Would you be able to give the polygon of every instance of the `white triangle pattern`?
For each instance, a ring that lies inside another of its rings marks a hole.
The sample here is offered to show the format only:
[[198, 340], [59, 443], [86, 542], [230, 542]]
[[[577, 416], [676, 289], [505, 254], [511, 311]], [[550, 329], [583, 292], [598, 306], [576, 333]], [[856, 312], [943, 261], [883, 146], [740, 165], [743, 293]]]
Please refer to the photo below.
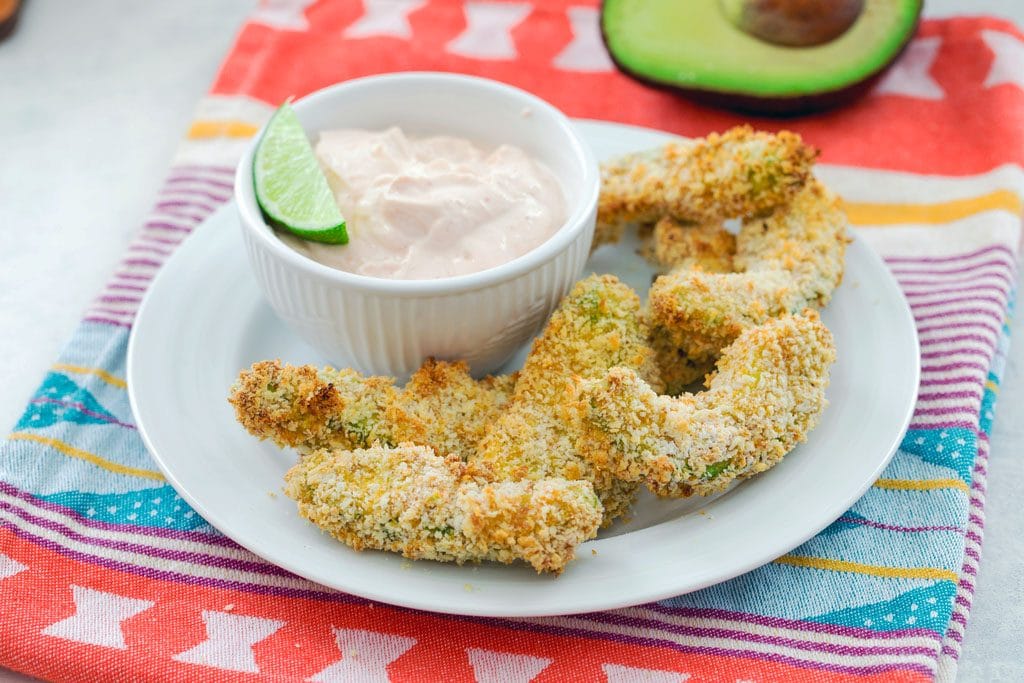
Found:
[[412, 38], [412, 29], [407, 18], [411, 13], [425, 4], [427, 0], [363, 0], [365, 12], [358, 20], [347, 28], [343, 35], [347, 38], [364, 38], [380, 36], [389, 36], [405, 39]]
[[589, 7], [569, 7], [568, 14], [573, 33], [573, 40], [553, 61], [554, 66], [564, 70], [586, 72], [604, 72], [613, 70], [614, 66], [603, 44], [600, 34], [600, 13], [598, 9]]
[[935, 36], [916, 39], [909, 45], [906, 51], [884, 76], [875, 90], [875, 94], [891, 94], [929, 100], [940, 100], [944, 98], [944, 90], [932, 77], [929, 72], [941, 46], [941, 37]]
[[682, 683], [690, 679], [690, 674], [660, 670], [655, 670], [611, 664], [603, 664], [602, 668], [606, 675], [608, 683]]
[[337, 645], [342, 654], [341, 660], [326, 667], [309, 680], [325, 683], [347, 683], [351, 681], [362, 683], [388, 683], [389, 679], [386, 668], [416, 644], [415, 638], [364, 630], [334, 628]]
[[514, 60], [518, 54], [510, 32], [531, 13], [532, 5], [528, 3], [494, 2], [465, 2], [464, 9], [467, 25], [465, 30], [446, 45], [446, 50], [452, 54], [484, 60]]
[[25, 565], [4, 554], [0, 553], [0, 580], [9, 578], [29, 568]]
[[285, 622], [257, 617], [214, 611], [202, 611], [202, 618], [206, 629], [207, 639], [194, 647], [173, 656], [174, 661], [207, 666], [224, 670], [252, 673], [260, 673], [252, 646], [270, 636], [283, 626]]
[[554, 660], [525, 655], [493, 651], [467, 647], [466, 652], [474, 672], [477, 683], [527, 683], [540, 674]]
[[75, 614], [45, 628], [41, 634], [87, 644], [122, 649], [127, 647], [121, 627], [121, 622], [152, 607], [155, 603], [151, 601], [133, 598], [75, 585], [70, 585], [76, 608]]
[[1005, 32], [990, 30], [984, 30], [982, 34], [983, 39], [989, 48], [994, 52], [995, 58], [985, 79], [984, 87], [988, 88], [1004, 84], [1012, 84], [1024, 89], [1024, 44], [1014, 36]]

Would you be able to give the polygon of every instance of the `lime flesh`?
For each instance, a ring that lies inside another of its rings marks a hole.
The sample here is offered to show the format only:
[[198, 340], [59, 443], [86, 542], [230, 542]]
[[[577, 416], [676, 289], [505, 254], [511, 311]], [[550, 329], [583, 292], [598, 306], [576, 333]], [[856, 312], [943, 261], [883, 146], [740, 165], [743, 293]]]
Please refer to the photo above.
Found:
[[310, 143], [290, 104], [286, 102], [274, 113], [256, 147], [253, 165], [253, 176], [256, 199], [269, 223], [307, 240], [333, 244], [344, 244], [348, 242], [346, 223], [336, 203], [326, 178], [317, 161]]

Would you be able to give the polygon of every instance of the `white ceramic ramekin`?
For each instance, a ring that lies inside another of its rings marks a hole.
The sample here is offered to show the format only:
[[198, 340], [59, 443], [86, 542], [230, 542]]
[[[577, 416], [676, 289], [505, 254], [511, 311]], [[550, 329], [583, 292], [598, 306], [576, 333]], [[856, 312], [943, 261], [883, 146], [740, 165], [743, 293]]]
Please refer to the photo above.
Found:
[[343, 127], [378, 129], [396, 125], [412, 135], [451, 133], [491, 147], [503, 143], [517, 145], [544, 162], [561, 182], [569, 212], [568, 220], [547, 242], [517, 259], [486, 271], [436, 280], [392, 280], [358, 275], [326, 267], [288, 248], [264, 221], [255, 200], [252, 177], [253, 144], [242, 158], [235, 177], [235, 194], [248, 256], [261, 289], [277, 315], [303, 339], [337, 365], [403, 378], [415, 370], [425, 358], [466, 359], [475, 375], [494, 371], [542, 327], [550, 313], [579, 277], [592, 243], [600, 176], [593, 155], [561, 112], [533, 95], [495, 81], [453, 74], [416, 72], [390, 74], [349, 81], [323, 89], [294, 103], [295, 113], [314, 141], [318, 131]]

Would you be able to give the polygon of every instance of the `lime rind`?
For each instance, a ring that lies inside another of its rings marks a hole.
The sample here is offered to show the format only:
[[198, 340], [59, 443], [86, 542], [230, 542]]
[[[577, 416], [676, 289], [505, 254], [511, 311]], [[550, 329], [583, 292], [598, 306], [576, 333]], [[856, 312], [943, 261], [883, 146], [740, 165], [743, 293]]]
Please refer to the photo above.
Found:
[[256, 147], [253, 165], [253, 177], [256, 200], [269, 223], [307, 240], [333, 244], [344, 244], [348, 242], [346, 223], [336, 203], [326, 178], [318, 163], [309, 140], [289, 103], [285, 101], [270, 119]]

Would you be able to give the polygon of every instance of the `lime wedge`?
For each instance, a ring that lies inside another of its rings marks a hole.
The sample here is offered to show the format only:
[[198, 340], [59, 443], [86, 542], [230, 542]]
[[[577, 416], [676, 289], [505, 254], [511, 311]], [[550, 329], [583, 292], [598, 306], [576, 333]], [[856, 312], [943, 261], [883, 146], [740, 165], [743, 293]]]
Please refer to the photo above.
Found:
[[253, 175], [256, 199], [269, 223], [307, 240], [335, 244], [347, 244], [348, 238], [345, 221], [336, 203], [326, 178], [317, 161], [310, 143], [290, 104], [285, 101], [270, 119], [256, 148], [253, 166]]

